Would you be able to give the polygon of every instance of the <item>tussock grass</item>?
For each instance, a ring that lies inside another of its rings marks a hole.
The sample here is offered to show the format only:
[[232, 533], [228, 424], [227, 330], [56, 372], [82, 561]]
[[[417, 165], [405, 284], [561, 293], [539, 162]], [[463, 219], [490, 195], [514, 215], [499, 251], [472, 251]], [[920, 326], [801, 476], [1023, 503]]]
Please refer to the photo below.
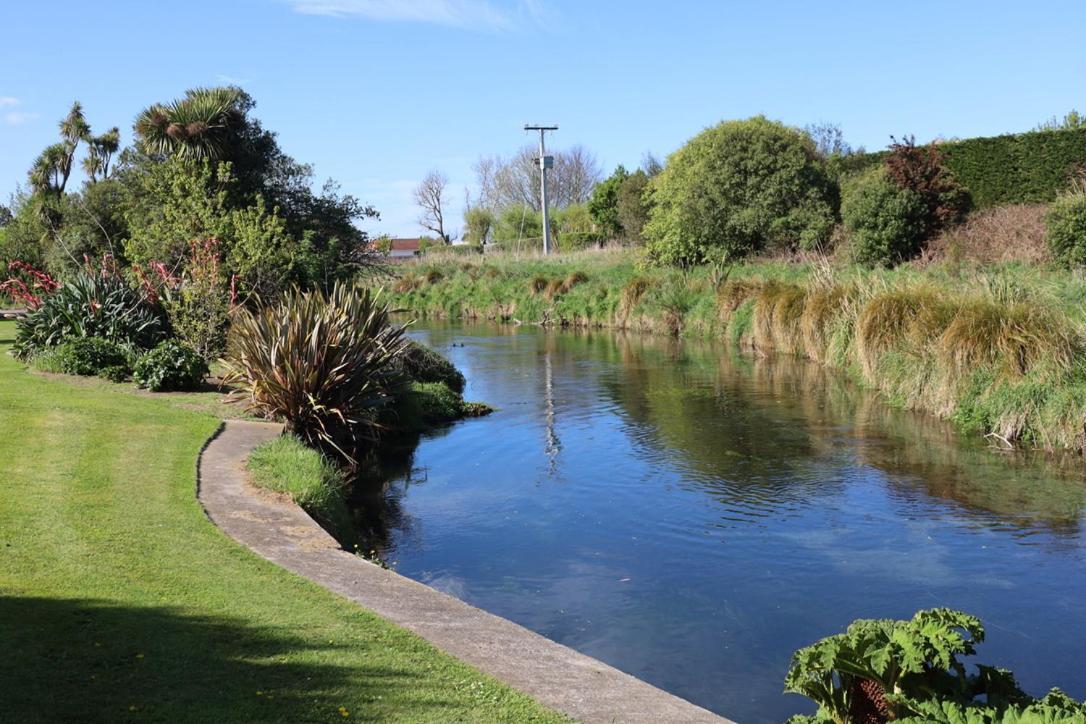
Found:
[[469, 316], [571, 326], [609, 327], [664, 334], [721, 338], [763, 354], [790, 353], [842, 370], [884, 393], [895, 404], [953, 419], [965, 429], [992, 435], [991, 440], [1054, 449], [1083, 450], [1086, 410], [1086, 334], [1083, 330], [1086, 279], [1071, 273], [1011, 263], [977, 269], [960, 262], [905, 266], [892, 271], [835, 266], [823, 260], [755, 260], [730, 268], [722, 281], [710, 269], [698, 268], [683, 272], [641, 266], [635, 252], [581, 252], [549, 258], [523, 254], [493, 255], [484, 264], [489, 271], [471, 276], [455, 267], [437, 284], [404, 283], [396, 301], [406, 308], [443, 317]]

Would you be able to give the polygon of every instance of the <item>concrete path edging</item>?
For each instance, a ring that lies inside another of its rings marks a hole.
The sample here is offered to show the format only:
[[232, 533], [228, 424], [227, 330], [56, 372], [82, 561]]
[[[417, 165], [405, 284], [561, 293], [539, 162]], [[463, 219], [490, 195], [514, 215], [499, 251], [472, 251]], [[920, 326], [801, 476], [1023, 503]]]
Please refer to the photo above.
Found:
[[227, 421], [203, 449], [198, 462], [198, 497], [211, 521], [229, 536], [266, 559], [343, 596], [426, 639], [436, 647], [540, 701], [544, 705], [580, 721], [591, 723], [685, 722], [725, 724], [729, 721], [597, 660], [559, 644], [514, 623], [484, 611], [342, 550], [333, 538], [296, 505], [259, 495], [247, 485], [245, 461], [253, 448], [281, 434], [281, 426], [268, 423]]

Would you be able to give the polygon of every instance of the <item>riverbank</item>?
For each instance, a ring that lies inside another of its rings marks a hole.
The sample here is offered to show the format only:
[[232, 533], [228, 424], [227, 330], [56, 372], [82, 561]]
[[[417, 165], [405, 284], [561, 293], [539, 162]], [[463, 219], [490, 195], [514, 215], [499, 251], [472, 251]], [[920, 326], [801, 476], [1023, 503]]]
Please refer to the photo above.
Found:
[[413, 634], [262, 559], [225, 538], [207, 519], [195, 498], [195, 459], [220, 420], [202, 411], [185, 409], [179, 395], [133, 394], [109, 383], [75, 384], [28, 373], [5, 352], [14, 336], [14, 324], [0, 321], [0, 458], [5, 461], [5, 484], [0, 489], [0, 608], [0, 645], [7, 653], [0, 661], [3, 710], [14, 721], [52, 721], [79, 718], [206, 721], [339, 721], [345, 718], [404, 721], [554, 721], [562, 719], [530, 699], [442, 653]]
[[459, 257], [437, 256], [402, 269], [392, 287], [396, 304], [415, 313], [450, 319], [488, 319], [560, 326], [596, 327], [724, 340], [756, 352], [800, 355], [840, 370], [885, 394], [894, 404], [952, 420], [967, 432], [987, 436], [993, 445], [1082, 452], [1086, 444], [1086, 341], [1082, 313], [1086, 284], [1080, 275], [1011, 263], [978, 267], [948, 263], [876, 271], [818, 261], [756, 261], [724, 267], [704, 267], [688, 270], [644, 268], [630, 251], [565, 254], [551, 259], [532, 256], [498, 255], [466, 261]]

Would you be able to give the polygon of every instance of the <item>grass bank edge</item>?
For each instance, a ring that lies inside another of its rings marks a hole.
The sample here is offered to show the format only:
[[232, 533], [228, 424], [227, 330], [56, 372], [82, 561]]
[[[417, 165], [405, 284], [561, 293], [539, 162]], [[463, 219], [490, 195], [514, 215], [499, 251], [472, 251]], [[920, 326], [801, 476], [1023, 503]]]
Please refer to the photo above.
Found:
[[484, 319], [580, 328], [608, 328], [724, 341], [755, 352], [793, 354], [847, 372], [863, 385], [882, 391], [893, 404], [951, 419], [967, 432], [988, 435], [993, 444], [1079, 452], [1086, 450], [1086, 337], [1082, 317], [1086, 304], [1086, 280], [1071, 272], [1012, 263], [971, 268], [948, 264], [880, 270], [820, 263], [765, 260], [687, 270], [643, 267], [629, 252], [567, 254], [556, 259], [502, 254], [472, 262], [440, 257], [404, 268], [392, 288], [395, 302], [413, 313], [451, 319]]

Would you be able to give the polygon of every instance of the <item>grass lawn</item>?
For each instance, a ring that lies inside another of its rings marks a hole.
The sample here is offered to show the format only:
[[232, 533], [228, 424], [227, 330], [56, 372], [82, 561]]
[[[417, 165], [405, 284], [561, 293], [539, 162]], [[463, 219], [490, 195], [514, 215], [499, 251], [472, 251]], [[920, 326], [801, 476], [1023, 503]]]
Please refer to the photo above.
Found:
[[[181, 407], [176, 399], [126, 393], [109, 384], [74, 384], [27, 373], [5, 352], [0, 354], [0, 617], [0, 716], [5, 721], [344, 721], [556, 721], [560, 718], [526, 697], [436, 651], [420, 639], [330, 593], [263, 560], [226, 538], [206, 519], [195, 498], [195, 461], [201, 447], [218, 423], [211, 414]], [[0, 350], [15, 336], [12, 322], [0, 322]]]

